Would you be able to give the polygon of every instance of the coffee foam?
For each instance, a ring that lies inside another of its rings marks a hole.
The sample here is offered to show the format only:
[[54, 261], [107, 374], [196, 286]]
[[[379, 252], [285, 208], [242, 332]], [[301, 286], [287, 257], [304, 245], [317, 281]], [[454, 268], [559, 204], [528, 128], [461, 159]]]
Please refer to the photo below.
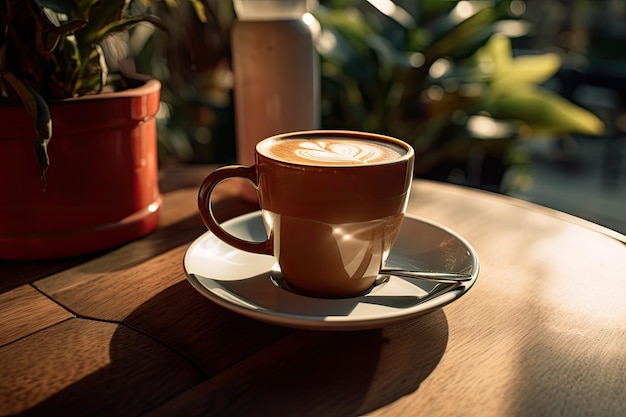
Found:
[[259, 147], [259, 151], [265, 155], [285, 162], [308, 165], [344, 166], [374, 164], [397, 160], [406, 154], [406, 150], [392, 143], [365, 139], [333, 137], [304, 138], [278, 138], [264, 141]]

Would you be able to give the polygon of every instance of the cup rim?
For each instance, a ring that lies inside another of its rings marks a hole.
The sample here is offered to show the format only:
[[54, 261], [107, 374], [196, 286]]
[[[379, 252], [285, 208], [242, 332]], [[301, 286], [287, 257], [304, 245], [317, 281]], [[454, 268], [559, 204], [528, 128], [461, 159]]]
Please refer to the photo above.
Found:
[[[306, 130], [282, 133], [268, 137], [260, 141], [255, 147], [256, 154], [281, 164], [323, 169], [329, 168], [334, 169], [346, 169], [371, 166], [390, 165], [407, 162], [414, 158], [414, 149], [410, 144], [400, 139], [391, 136], [370, 132], [351, 130], [318, 129], [314, 130]], [[263, 153], [260, 149], [263, 143], [282, 138], [314, 137], [315, 136], [336, 136], [348, 138], [379, 140], [385, 142], [390, 142], [405, 150], [407, 152], [400, 157], [392, 160], [375, 162], [362, 165], [319, 165], [292, 161], [288, 161]]]

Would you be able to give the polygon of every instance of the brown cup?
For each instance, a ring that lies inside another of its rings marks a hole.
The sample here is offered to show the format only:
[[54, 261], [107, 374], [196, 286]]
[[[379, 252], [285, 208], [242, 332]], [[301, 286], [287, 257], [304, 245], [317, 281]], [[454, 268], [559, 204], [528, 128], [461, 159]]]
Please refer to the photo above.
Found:
[[[334, 298], [357, 296], [372, 287], [398, 235], [406, 210], [413, 174], [414, 152], [410, 145], [395, 138], [363, 132], [318, 130], [283, 134], [271, 137], [260, 142], [255, 148], [255, 166], [232, 165], [222, 167], [208, 175], [200, 187], [198, 198], [199, 210], [204, 223], [215, 236], [237, 249], [276, 257], [284, 278], [292, 289], [305, 295]], [[226, 232], [217, 222], [212, 212], [210, 201], [211, 192], [221, 181], [237, 177], [248, 179], [257, 190], [268, 239], [262, 242], [252, 242], [240, 239]]]

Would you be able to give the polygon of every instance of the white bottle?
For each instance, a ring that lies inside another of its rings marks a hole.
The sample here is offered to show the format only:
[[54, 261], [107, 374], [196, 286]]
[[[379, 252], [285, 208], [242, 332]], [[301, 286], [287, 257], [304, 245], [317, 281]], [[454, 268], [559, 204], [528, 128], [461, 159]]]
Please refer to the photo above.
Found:
[[[237, 139], [236, 143], [238, 164], [254, 165], [254, 148], [259, 141], [267, 137], [286, 132], [319, 128], [319, 58], [315, 49], [311, 24], [317, 22], [307, 13], [317, 1], [307, 0], [233, 0], [237, 18], [231, 33], [232, 61], [234, 77], [234, 95]], [[245, 185], [243, 195], [247, 200], [257, 201], [256, 193], [250, 186]]]

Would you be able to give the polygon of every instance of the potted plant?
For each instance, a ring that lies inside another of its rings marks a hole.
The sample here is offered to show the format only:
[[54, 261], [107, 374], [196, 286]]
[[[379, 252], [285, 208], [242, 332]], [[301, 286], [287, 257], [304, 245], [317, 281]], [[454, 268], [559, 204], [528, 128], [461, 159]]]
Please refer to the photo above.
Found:
[[[410, 142], [416, 150], [416, 176], [506, 192], [528, 182], [532, 167], [525, 145], [532, 137], [551, 137], [555, 140], [572, 135], [599, 135], [604, 125], [595, 115], [565, 99], [554, 91], [555, 77], [561, 66], [560, 56], [556, 52], [530, 54], [519, 48], [519, 42], [532, 34], [531, 22], [525, 20], [525, 2], [516, 0], [470, 1], [458, 0], [385, 1], [362, 0], [318, 0], [319, 5], [312, 12], [320, 26], [315, 25], [316, 43], [321, 61], [321, 127], [363, 130], [388, 134]], [[164, 102], [169, 103], [169, 114], [162, 119], [161, 143], [164, 160], [219, 163], [235, 160], [232, 83], [228, 32], [235, 19], [230, 2], [205, 1], [209, 25], [189, 8], [173, 11], [170, 1], [157, 3], [165, 20], [171, 21], [167, 41], [152, 42], [149, 57], [158, 57], [146, 71], [160, 74], [162, 65], [168, 64], [169, 81], [164, 78]], [[159, 52], [158, 45], [169, 45], [165, 54]]]
[[143, 80], [110, 74], [104, 58], [104, 42], [113, 34], [122, 32], [139, 22], [147, 21], [159, 26], [158, 19], [145, 15], [129, 16], [129, 2], [124, 0], [107, 1], [91, 0], [70, 1], [52, 0], [0, 0], [0, 178], [0, 259], [34, 259], [66, 257], [110, 248], [148, 233], [157, 226], [161, 198], [158, 187], [155, 115], [159, 106], [160, 83], [155, 80]]
[[487, 2], [426, 0], [418, 2], [384, 2], [349, 0], [320, 0], [320, 6], [314, 13], [321, 25], [318, 47], [322, 60], [322, 114], [324, 126], [368, 130], [392, 135], [409, 141], [416, 150], [416, 176], [503, 191], [512, 186], [505, 174], [512, 166], [529, 164], [517, 145], [520, 139], [541, 135], [559, 136], [573, 134], [600, 135], [604, 127], [599, 118], [555, 93], [546, 84], [559, 70], [561, 63], [559, 55], [553, 52], [547, 53], [521, 54], [514, 49], [515, 38], [528, 32], [529, 22], [524, 21], [524, 1], [496, 0]]

